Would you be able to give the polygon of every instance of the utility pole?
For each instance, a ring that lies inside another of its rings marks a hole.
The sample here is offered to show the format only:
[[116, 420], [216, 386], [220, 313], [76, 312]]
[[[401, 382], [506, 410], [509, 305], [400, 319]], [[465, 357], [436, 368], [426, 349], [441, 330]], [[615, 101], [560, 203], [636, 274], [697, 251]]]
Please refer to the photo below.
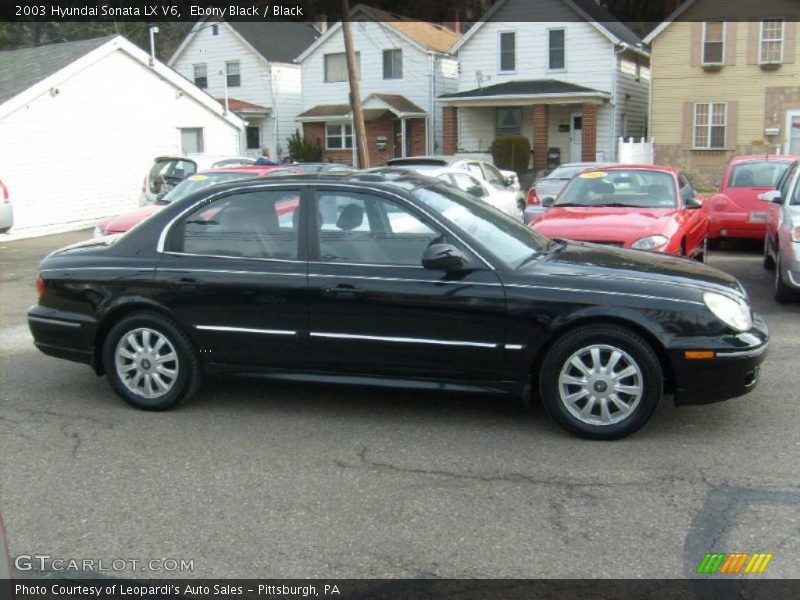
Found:
[[358, 76], [356, 65], [356, 55], [353, 45], [351, 25], [349, 19], [350, 11], [349, 0], [342, 0], [342, 27], [345, 45], [347, 65], [350, 88], [350, 97], [353, 115], [353, 123], [357, 154], [357, 168], [366, 168], [369, 164], [366, 136]]

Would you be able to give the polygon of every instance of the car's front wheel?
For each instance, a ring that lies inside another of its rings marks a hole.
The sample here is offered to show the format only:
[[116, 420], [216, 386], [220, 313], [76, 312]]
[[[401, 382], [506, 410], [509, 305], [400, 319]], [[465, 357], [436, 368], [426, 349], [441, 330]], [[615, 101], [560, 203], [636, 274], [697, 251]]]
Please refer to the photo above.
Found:
[[201, 365], [189, 339], [173, 321], [157, 313], [142, 312], [130, 315], [124, 318], [111, 329], [104, 342], [103, 357], [106, 373], [112, 387], [123, 400], [138, 408], [148, 410], [167, 410], [194, 393], [199, 386], [201, 378]]
[[652, 415], [662, 395], [663, 385], [663, 374], [657, 357], [647, 342], [635, 333], [625, 328], [612, 325], [590, 325], [571, 331], [558, 340], [545, 356], [540, 373], [540, 392], [546, 408], [553, 418], [566, 429], [582, 437], [593, 439], [617, 439], [631, 434], [643, 426]]

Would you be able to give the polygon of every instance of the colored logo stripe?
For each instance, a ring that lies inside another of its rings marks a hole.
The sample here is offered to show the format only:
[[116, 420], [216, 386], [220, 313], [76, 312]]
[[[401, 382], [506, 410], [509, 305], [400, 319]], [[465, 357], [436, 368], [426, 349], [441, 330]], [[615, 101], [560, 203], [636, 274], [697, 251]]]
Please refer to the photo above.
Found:
[[750, 553], [706, 553], [696, 571], [699, 574], [738, 574], [742, 573], [749, 574], [762, 574], [773, 557], [773, 553], [755, 553], [751, 555]]
[[722, 553], [707, 553], [704, 557], [697, 569], [697, 573], [712, 574], [716, 573], [722, 564], [726, 555]]
[[745, 573], [756, 573], [760, 574], [764, 572], [769, 562], [770, 562], [774, 554], [757, 553], [751, 558], [744, 570]]

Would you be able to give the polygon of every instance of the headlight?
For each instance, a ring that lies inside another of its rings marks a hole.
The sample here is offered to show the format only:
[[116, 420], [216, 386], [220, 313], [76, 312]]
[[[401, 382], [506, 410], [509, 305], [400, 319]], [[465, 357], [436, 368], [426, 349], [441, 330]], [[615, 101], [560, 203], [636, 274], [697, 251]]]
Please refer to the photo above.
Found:
[[710, 311], [720, 320], [727, 325], [739, 331], [749, 331], [752, 327], [752, 315], [749, 305], [743, 301], [737, 301], [721, 294], [706, 292], [703, 296], [704, 302]]
[[638, 240], [632, 244], [631, 248], [641, 250], [651, 250], [659, 248], [667, 244], [668, 240], [667, 238], [661, 235], [655, 235], [651, 236], [645, 237]]
[[93, 236], [96, 237], [101, 237], [105, 236], [105, 234], [99, 225], [97, 226], [96, 226], [93, 232]]

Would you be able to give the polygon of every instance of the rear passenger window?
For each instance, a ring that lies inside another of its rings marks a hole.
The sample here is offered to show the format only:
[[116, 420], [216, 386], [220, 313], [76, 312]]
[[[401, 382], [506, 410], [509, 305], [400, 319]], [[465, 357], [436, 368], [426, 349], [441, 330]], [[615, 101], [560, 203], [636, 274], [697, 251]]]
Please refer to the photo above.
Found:
[[367, 264], [420, 266], [423, 253], [430, 243], [439, 236], [438, 232], [401, 204], [373, 195], [320, 191], [316, 199], [319, 249], [320, 259], [324, 262], [333, 262]]
[[173, 236], [173, 249], [187, 254], [256, 259], [298, 260], [299, 222], [299, 190], [260, 190], [227, 196], [198, 208], [180, 222]]

